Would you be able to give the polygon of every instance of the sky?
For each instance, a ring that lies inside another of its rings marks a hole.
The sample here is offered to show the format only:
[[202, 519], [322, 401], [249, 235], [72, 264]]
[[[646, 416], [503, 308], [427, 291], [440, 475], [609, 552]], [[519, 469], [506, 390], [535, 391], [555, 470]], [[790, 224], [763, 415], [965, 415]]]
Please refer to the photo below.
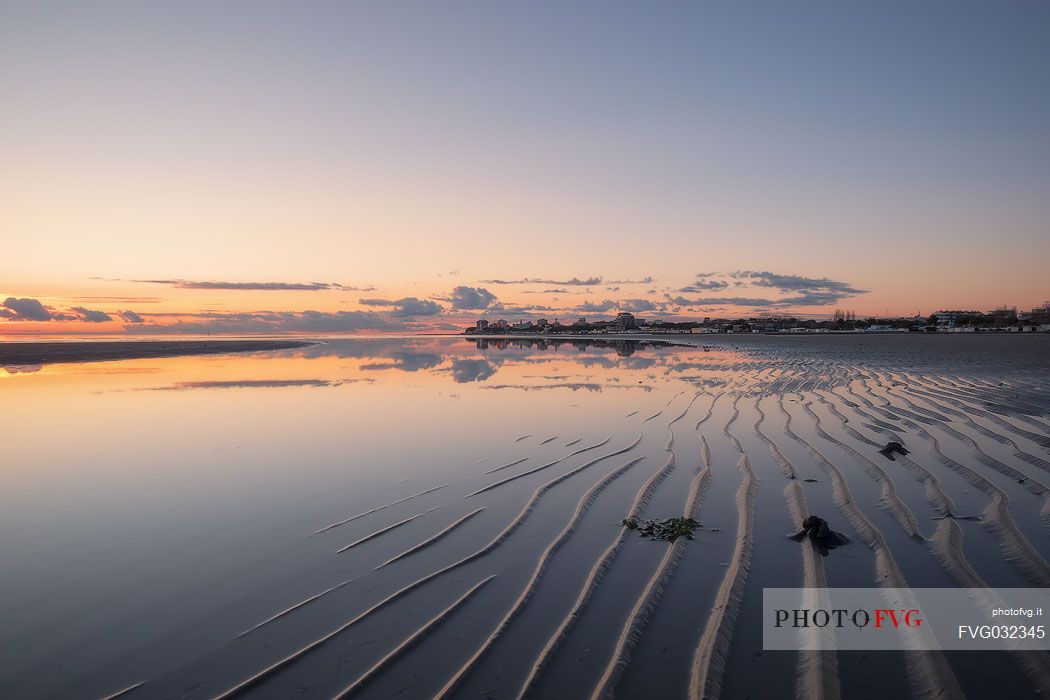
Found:
[[413, 332], [459, 328], [477, 318], [596, 318], [627, 310], [652, 319], [780, 313], [818, 318], [842, 307], [863, 316], [928, 314], [940, 309], [1030, 308], [1050, 298], [1046, 270], [1050, 241], [1050, 4], [1031, 2], [730, 3], [634, 2], [223, 2], [0, 2], [0, 335]]

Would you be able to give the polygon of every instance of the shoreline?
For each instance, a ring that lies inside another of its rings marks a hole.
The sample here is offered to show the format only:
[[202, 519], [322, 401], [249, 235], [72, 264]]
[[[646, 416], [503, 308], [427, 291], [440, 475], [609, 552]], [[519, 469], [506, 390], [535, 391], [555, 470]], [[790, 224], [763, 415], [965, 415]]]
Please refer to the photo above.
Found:
[[421, 334], [427, 336], [473, 338], [576, 338], [651, 339], [678, 338], [776, 337], [781, 338], [866, 337], [991, 337], [1021, 337], [1050, 335], [1050, 332], [1042, 331], [1011, 332], [1003, 331], [959, 332], [939, 332], [935, 333], [894, 331], [824, 331], [814, 332], [782, 333], [778, 332], [725, 332], [691, 333], [672, 332], [652, 333], [641, 332], [629, 333], [620, 332], [600, 333], [544, 333], [540, 332], [499, 334], [493, 333]]
[[0, 366], [35, 365], [159, 358], [195, 355], [223, 354], [299, 348], [315, 344], [311, 341], [295, 340], [196, 340], [142, 341], [131, 340], [127, 341], [92, 341], [0, 342]]

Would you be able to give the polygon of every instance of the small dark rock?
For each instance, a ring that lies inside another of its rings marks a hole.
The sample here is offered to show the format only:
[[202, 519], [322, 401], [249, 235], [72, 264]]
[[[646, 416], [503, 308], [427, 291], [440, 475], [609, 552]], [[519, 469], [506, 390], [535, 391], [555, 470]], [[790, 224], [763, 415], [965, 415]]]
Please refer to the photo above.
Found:
[[801, 530], [789, 538], [799, 542], [807, 538], [822, 556], [826, 556], [831, 549], [847, 544], [850, 540], [846, 535], [832, 530], [826, 521], [818, 516], [810, 515], [804, 519]]
[[896, 453], [903, 456], [909, 454], [909, 452], [901, 443], [893, 441], [895, 442], [890, 442], [882, 449], [878, 452], [892, 461], [896, 461], [892, 454]]

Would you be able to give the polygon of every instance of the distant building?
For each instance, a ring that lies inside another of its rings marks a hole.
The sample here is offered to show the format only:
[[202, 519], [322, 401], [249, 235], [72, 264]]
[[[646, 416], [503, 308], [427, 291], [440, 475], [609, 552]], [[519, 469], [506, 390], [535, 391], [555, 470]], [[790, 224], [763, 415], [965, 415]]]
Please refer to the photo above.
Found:
[[510, 324], [504, 319], [499, 319], [492, 324], [493, 328], [503, 331], [510, 329]]
[[955, 328], [961, 320], [973, 318], [981, 316], [981, 313], [976, 311], [968, 311], [953, 310], [949, 311], [939, 311], [934, 314], [936, 321], [936, 326], [941, 329], [946, 328]]
[[1015, 324], [1018, 320], [1016, 307], [1009, 308], [1005, 306], [1002, 306], [988, 313], [991, 318], [993, 323], [996, 328], [1001, 328]]
[[539, 319], [536, 321], [536, 325], [541, 328], [549, 324], [547, 319]]
[[792, 319], [776, 316], [765, 316], [749, 320], [752, 332], [763, 332], [761, 333], [775, 332], [794, 327], [796, 325], [796, 319]]
[[637, 325], [635, 317], [630, 312], [622, 312], [617, 314], [616, 321], [616, 326], [617, 330], [622, 331], [635, 328]]
[[482, 319], [476, 322], [476, 329], [479, 331], [483, 331], [487, 329], [490, 323], [486, 320]]
[[587, 322], [585, 317], [581, 317], [577, 319], [573, 325], [579, 326], [583, 326], [587, 325]]
[[1036, 307], [1029, 312], [1029, 321], [1034, 325], [1038, 326], [1050, 324], [1050, 301], [1044, 303], [1041, 307]]

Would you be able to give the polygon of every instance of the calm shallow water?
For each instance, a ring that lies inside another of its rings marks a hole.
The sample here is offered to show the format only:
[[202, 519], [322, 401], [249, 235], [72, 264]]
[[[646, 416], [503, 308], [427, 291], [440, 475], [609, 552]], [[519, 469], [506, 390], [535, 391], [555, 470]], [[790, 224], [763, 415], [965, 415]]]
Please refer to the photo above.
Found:
[[[102, 697], [143, 682], [125, 697], [214, 697], [284, 660], [248, 691], [257, 697], [330, 697], [354, 683], [364, 697], [430, 697], [454, 678], [457, 697], [513, 697], [526, 682], [536, 697], [578, 697], [602, 689], [633, 697], [685, 694], [702, 629], [714, 623], [731, 649], [725, 668], [716, 669], [724, 697], [778, 697], [796, 681], [798, 658], [789, 652], [761, 654], [758, 626], [761, 586], [802, 586], [806, 566], [798, 546], [782, 536], [796, 527], [784, 487], [801, 482], [809, 512], [819, 512], [855, 540], [820, 562], [830, 585], [874, 586], [876, 556], [832, 492], [833, 475], [813, 453], [814, 447], [848, 484], [863, 520], [880, 533], [908, 585], [960, 585], [933, 546], [945, 500], [929, 497], [931, 477], [959, 514], [981, 514], [997, 492], [1008, 498], [1012, 540], [976, 521], [958, 521], [969, 563], [988, 586], [1040, 585], [1049, 553], [1042, 485], [1050, 484], [1047, 344], [1043, 338], [931, 338], [854, 336], [846, 338], [705, 338], [684, 346], [633, 342], [513, 342], [430, 338], [333, 341], [290, 351], [11, 368], [1, 377], [4, 486], [0, 498], [0, 685], [9, 697]], [[692, 492], [704, 528], [668, 556], [669, 546], [624, 536], [618, 522], [634, 509], [651, 517], [681, 515]], [[844, 694], [860, 697], [907, 687], [902, 658], [842, 655], [840, 669]], [[1034, 686], [1013, 658], [986, 658], [979, 678], [970, 657], [948, 659], [960, 686], [978, 695], [991, 677], [1024, 694]], [[732, 619], [709, 619], [719, 588], [744, 568]], [[875, 451], [895, 434], [912, 450], [911, 465], [884, 461]], [[1003, 553], [1020, 542], [1026, 563]], [[897, 500], [885, 501], [884, 480], [892, 481]]]

